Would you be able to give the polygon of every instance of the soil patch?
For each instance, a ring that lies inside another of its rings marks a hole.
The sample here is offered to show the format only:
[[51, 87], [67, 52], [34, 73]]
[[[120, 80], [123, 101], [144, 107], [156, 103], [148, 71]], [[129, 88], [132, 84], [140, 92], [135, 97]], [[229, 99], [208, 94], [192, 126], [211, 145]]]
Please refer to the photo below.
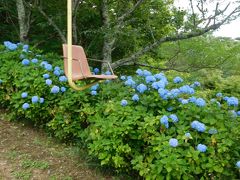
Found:
[[38, 130], [24, 126], [23, 124], [10, 122], [5, 119], [3, 115], [1, 115], [0, 120], [0, 180], [23, 179], [45, 180], [49, 179], [64, 180], [79, 179], [83, 180], [102, 179], [115, 179], [108, 175], [104, 175], [98, 171], [98, 168], [91, 168], [89, 167], [98, 165], [90, 163], [86, 159], [86, 154], [76, 147], [71, 147], [57, 142], [52, 138], [47, 137], [44, 133]]

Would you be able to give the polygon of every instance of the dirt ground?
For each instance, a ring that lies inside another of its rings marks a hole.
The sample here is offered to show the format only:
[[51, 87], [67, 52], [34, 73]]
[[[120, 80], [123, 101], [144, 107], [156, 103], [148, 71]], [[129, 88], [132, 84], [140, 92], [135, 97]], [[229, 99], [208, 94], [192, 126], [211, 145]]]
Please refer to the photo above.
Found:
[[57, 142], [52, 138], [47, 137], [44, 133], [33, 128], [27, 127], [22, 124], [7, 121], [5, 116], [0, 111], [0, 180], [10, 180], [14, 179], [29, 180], [27, 179], [36, 180], [66, 180], [77, 179], [81, 180], [104, 179], [116, 179], [105, 173], [100, 173], [99, 169], [96, 164], [87, 160], [86, 152], [82, 152], [79, 148], [68, 146]]

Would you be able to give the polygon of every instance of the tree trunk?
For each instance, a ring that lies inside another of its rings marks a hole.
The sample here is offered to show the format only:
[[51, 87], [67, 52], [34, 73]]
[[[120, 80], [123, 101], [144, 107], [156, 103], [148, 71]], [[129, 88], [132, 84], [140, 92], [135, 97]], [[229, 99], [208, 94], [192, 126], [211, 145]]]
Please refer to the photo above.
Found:
[[28, 41], [29, 25], [30, 27], [29, 22], [29, 18], [31, 17], [27, 16], [26, 11], [23, 0], [16, 0], [16, 4], [18, 13], [19, 32], [19, 34], [20, 42], [27, 43]]
[[[102, 12], [103, 26], [105, 31], [104, 38], [103, 46], [102, 51], [103, 60], [109, 62], [111, 65], [112, 61], [112, 51], [115, 41], [115, 39], [112, 34], [110, 28], [110, 17], [108, 11], [108, 4], [107, 0], [103, 0], [102, 3]], [[109, 69], [106, 63], [103, 63], [102, 66], [102, 72], [103, 72]]]
[[73, 0], [73, 5], [72, 9], [73, 15], [72, 13], [73, 22], [72, 20], [73, 25], [72, 30], [73, 28], [73, 33], [72, 31], [73, 37], [73, 44], [77, 44], [78, 42], [78, 36], [77, 29], [78, 31], [77, 22], [77, 14], [79, 7], [79, 5], [81, 1], [79, 0]]

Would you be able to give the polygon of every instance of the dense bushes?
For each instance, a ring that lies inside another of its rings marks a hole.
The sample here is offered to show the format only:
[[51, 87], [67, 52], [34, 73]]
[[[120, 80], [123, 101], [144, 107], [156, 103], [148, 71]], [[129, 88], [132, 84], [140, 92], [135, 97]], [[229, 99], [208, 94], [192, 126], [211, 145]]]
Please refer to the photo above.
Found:
[[[44, 127], [58, 138], [66, 140], [75, 139], [81, 139], [85, 141], [91, 155], [98, 158], [102, 165], [108, 165], [124, 171], [136, 171], [147, 179], [212, 179], [239, 178], [240, 158], [240, 148], [239, 143], [240, 135], [239, 128], [240, 113], [238, 97], [231, 97], [232, 89], [224, 90], [223, 95], [219, 90], [220, 86], [215, 85], [211, 90], [204, 90], [200, 83], [194, 81], [190, 83], [180, 77], [166, 77], [164, 73], [153, 74], [146, 70], [137, 69], [137, 76], [122, 76], [114, 82], [108, 81], [83, 92], [75, 92], [69, 88], [61, 67], [57, 66], [58, 62], [50, 64], [43, 55], [35, 55], [27, 46], [19, 45], [13, 49], [8, 48], [9, 43], [4, 47], [0, 46], [1, 53], [0, 57], [1, 73], [0, 98], [1, 106], [9, 109], [13, 119], [31, 121], [36, 125]], [[235, 89], [235, 96], [240, 95]]]

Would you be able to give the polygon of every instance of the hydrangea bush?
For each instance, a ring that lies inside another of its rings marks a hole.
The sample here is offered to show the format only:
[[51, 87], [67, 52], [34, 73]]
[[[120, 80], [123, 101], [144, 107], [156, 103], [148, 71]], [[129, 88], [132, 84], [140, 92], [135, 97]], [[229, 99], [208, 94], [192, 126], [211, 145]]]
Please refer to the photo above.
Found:
[[[8, 108], [13, 115], [12, 119], [27, 120], [37, 125], [44, 127], [58, 138], [66, 140], [81, 139], [85, 141], [90, 155], [99, 159], [102, 165], [111, 166], [123, 171], [136, 171], [141, 176], [147, 179], [228, 179], [239, 179], [240, 159], [240, 115], [239, 96], [233, 95], [214, 89], [206, 92], [198, 81], [189, 81], [181, 76], [167, 76], [163, 73], [154, 73], [147, 70], [138, 69], [135, 76], [120, 76], [120, 80], [108, 81], [92, 86], [89, 90], [78, 92], [71, 90], [67, 84], [67, 79], [63, 73], [62, 66], [49, 61], [45, 56], [34, 53], [26, 45], [10, 43], [4, 43], [5, 47], [0, 46], [0, 63], [1, 67], [0, 78], [0, 103], [2, 107]], [[99, 74], [99, 69], [94, 68], [92, 73]]]
[[[101, 98], [110, 93], [112, 98], [106, 103], [100, 101], [95, 114], [89, 118], [90, 125], [86, 130], [86, 135], [88, 138], [90, 153], [100, 159], [102, 164], [110, 164], [115, 167], [124, 169], [128, 168], [133, 169], [138, 171], [140, 175], [148, 179], [162, 179], [165, 177], [180, 179], [208, 178], [216, 178], [237, 177], [238, 171], [235, 164], [239, 158], [239, 124], [240, 116], [236, 115], [239, 110], [238, 97], [229, 97], [219, 96], [219, 93], [213, 92], [212, 99], [205, 99], [199, 96], [197, 92], [201, 89], [199, 81], [188, 84], [183, 84], [183, 79], [179, 77], [175, 78], [167, 78], [163, 73], [155, 74], [145, 70], [138, 69], [136, 77], [121, 77], [122, 81], [122, 86], [120, 83], [102, 89], [103, 94]], [[156, 83], [160, 84], [158, 87]]]

